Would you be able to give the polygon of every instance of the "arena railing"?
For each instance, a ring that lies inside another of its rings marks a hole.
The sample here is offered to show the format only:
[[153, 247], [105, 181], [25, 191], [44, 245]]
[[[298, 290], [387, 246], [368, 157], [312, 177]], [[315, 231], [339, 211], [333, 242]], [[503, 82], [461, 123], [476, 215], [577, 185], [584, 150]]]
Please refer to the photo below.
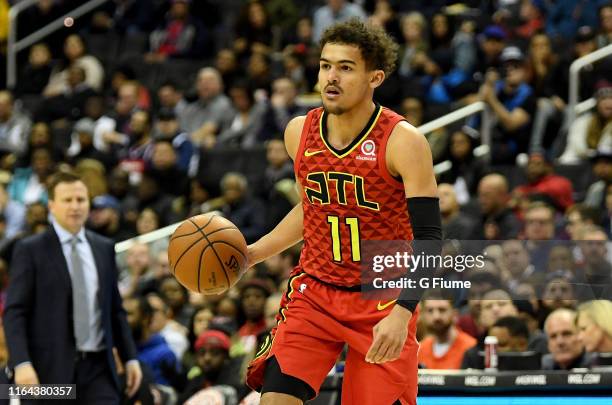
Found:
[[23, 0], [10, 7], [9, 13], [9, 34], [7, 42], [7, 71], [6, 82], [8, 88], [14, 89], [17, 83], [17, 53], [31, 46], [49, 35], [65, 26], [65, 22], [67, 18], [72, 18], [73, 22], [77, 19], [110, 0], [90, 0], [60, 17], [43, 27], [21, 39], [17, 41], [17, 23], [19, 14], [38, 3], [38, 0]]
[[[570, 65], [569, 78], [569, 87], [568, 106], [569, 122], [572, 123], [576, 116], [585, 111], [581, 111], [579, 107], [584, 108], [584, 102], [579, 104], [578, 102], [580, 87], [579, 72], [587, 66], [612, 54], [612, 43], [606, 46], [584, 56], [576, 60]], [[592, 102], [594, 106], [594, 100]]]

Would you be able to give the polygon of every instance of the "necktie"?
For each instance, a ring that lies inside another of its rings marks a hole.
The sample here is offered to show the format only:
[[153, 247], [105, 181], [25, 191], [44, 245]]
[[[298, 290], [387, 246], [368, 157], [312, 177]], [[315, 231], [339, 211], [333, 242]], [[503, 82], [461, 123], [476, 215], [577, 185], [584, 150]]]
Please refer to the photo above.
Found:
[[81, 348], [88, 339], [90, 326], [89, 318], [87, 290], [87, 285], [85, 279], [82, 262], [78, 250], [77, 246], [79, 239], [75, 237], [70, 240], [71, 248], [72, 287], [74, 329], [77, 349]]

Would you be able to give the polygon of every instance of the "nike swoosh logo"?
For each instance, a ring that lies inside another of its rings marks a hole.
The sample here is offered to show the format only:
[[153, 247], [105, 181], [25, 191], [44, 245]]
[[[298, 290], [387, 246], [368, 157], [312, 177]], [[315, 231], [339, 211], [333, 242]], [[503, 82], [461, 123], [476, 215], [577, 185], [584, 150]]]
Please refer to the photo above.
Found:
[[381, 304], [380, 300], [377, 305], [377, 310], [381, 311], [385, 309], [396, 302], [398, 300], [393, 300], [383, 304]]
[[322, 150], [314, 151], [310, 152], [309, 150], [305, 150], [304, 155], [305, 157], [309, 157], [323, 152], [326, 150]]

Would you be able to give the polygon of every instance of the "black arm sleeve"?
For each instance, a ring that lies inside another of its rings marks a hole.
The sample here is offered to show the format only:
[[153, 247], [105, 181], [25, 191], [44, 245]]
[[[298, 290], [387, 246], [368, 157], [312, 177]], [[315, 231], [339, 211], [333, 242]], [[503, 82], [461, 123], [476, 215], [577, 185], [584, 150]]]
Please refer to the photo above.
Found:
[[[413, 245], [414, 255], [422, 252], [426, 255], [440, 255], [442, 247], [442, 233], [439, 200], [437, 197], [414, 197], [407, 199], [407, 207], [412, 227], [413, 235], [415, 241]], [[419, 300], [415, 298], [422, 295], [417, 282], [417, 290], [413, 289], [404, 289], [398, 299], [397, 304], [413, 312], [418, 304]], [[436, 269], [424, 266], [417, 270], [422, 274], [432, 272]], [[418, 241], [426, 241], [421, 243]]]

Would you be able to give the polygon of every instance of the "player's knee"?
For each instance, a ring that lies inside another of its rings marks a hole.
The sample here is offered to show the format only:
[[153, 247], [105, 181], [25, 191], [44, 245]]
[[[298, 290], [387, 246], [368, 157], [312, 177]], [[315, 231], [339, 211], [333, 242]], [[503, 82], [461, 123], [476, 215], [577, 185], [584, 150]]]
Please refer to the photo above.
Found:
[[260, 402], [260, 405], [302, 405], [304, 402], [300, 399], [291, 395], [281, 393], [271, 392], [267, 392], [262, 395]]

